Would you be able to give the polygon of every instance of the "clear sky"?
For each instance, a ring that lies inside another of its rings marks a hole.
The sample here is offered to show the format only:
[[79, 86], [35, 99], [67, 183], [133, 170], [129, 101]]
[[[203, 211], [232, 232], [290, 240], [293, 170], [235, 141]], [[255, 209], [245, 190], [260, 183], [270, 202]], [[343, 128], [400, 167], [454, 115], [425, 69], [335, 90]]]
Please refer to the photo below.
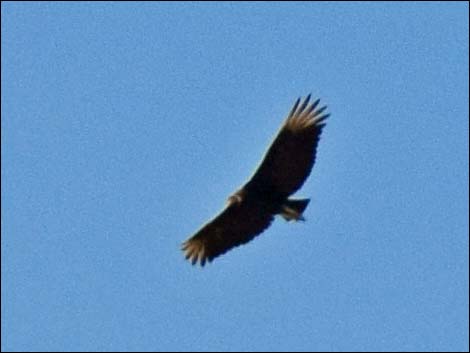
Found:
[[[469, 269], [469, 142], [469, 7], [466, 2], [449, 3], [26, 3], [2, 2], [1, 133], [2, 239], [1, 350], [77, 350], [208, 351], [291, 350], [469, 350]], [[255, 169], [296, 97], [311, 93], [327, 104], [332, 115], [324, 131], [312, 175], [297, 196], [313, 198], [305, 214], [307, 223], [288, 224], [279, 218], [260, 238], [221, 257], [203, 269], [186, 263], [179, 248], [181, 243], [222, 209], [229, 194], [245, 182]]]

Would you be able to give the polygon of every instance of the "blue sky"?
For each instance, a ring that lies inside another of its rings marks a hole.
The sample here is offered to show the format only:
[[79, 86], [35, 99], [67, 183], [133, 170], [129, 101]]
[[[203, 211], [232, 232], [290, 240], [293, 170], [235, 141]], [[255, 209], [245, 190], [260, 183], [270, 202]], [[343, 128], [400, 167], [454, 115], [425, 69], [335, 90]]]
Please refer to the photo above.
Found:
[[[1, 180], [2, 280], [1, 302], [2, 350], [159, 350], [233, 351], [264, 350], [469, 350], [469, 219], [469, 163], [468, 142], [469, 120], [469, 7], [467, 3], [86, 3], [38, 3], [2, 2]], [[228, 195], [245, 182], [252, 173], [296, 98], [311, 93], [327, 104], [332, 115], [321, 139], [314, 171], [297, 196], [313, 198], [305, 214], [307, 223], [287, 224], [280, 218], [257, 240], [236, 249], [202, 269], [185, 263], [179, 244], [222, 209]]]

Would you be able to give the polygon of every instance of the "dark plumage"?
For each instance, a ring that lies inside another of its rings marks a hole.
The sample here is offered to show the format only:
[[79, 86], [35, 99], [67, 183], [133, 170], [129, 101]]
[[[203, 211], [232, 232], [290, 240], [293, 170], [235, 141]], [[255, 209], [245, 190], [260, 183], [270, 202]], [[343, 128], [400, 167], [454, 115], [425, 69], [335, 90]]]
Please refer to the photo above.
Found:
[[289, 199], [290, 195], [296, 192], [303, 184], [310, 173], [315, 161], [317, 145], [328, 114], [324, 114], [326, 106], [316, 109], [319, 103], [319, 99], [309, 105], [310, 95], [301, 104], [300, 97], [295, 103], [288, 116], [252, 178], [240, 189], [229, 197], [227, 206], [221, 213], [208, 223], [203, 226], [195, 235], [183, 243], [182, 248], [186, 257], [194, 264], [199, 261], [202, 266], [207, 262], [235, 247], [248, 242], [268, 228], [277, 213], [288, 221], [293, 220], [304, 220], [302, 214], [308, 205], [309, 199]]

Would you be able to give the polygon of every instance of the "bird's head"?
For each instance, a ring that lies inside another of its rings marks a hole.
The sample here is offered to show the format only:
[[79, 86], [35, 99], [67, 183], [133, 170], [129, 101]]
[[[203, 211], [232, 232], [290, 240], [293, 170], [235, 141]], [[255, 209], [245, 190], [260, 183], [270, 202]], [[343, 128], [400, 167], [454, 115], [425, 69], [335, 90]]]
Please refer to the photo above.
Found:
[[227, 199], [227, 203], [228, 205], [239, 204], [243, 201], [244, 196], [244, 192], [243, 190], [239, 190], [233, 194]]

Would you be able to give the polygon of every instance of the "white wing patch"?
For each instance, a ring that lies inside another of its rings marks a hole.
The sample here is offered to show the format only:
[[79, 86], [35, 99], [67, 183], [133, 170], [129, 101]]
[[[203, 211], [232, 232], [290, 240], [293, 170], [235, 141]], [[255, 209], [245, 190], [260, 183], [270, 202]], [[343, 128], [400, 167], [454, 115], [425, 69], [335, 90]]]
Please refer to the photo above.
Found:
[[284, 124], [285, 128], [293, 132], [301, 131], [308, 128], [312, 126], [321, 126], [323, 121], [329, 116], [329, 114], [321, 115], [321, 114], [328, 106], [324, 106], [317, 110], [315, 110], [319, 103], [321, 99], [318, 99], [309, 106], [308, 105], [311, 95], [308, 95], [299, 108], [300, 98], [295, 103]]

